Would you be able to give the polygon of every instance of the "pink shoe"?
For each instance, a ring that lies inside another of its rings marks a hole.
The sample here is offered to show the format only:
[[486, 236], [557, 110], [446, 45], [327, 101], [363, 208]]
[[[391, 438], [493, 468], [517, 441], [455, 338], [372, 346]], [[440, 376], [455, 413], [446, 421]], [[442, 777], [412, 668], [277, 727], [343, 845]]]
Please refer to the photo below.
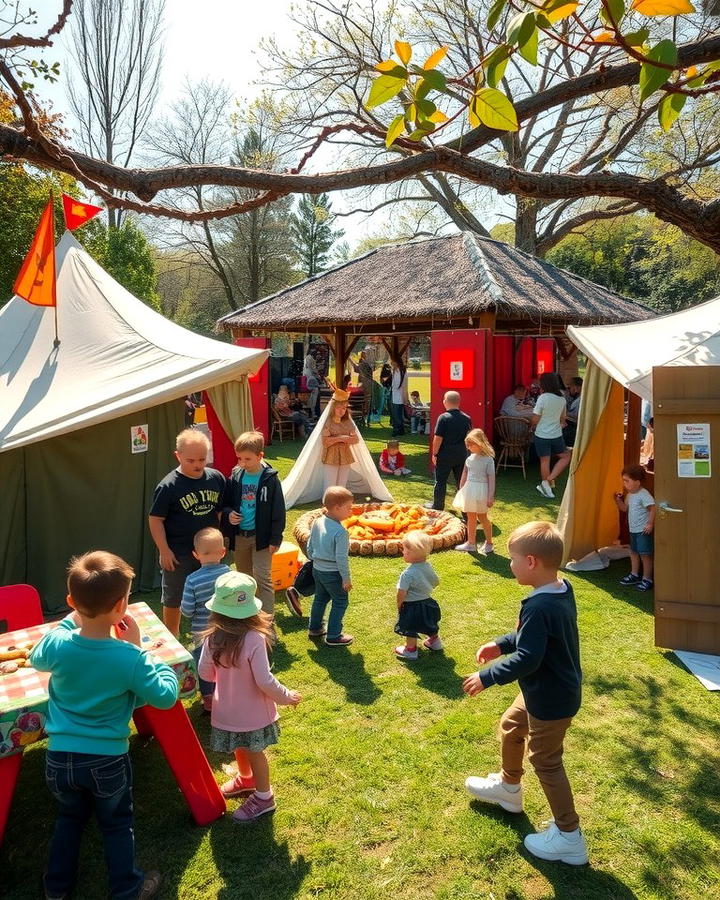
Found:
[[236, 811], [232, 815], [232, 821], [238, 824], [242, 824], [250, 822], [265, 814], [273, 812], [276, 808], [275, 800], [273, 796], [266, 800], [259, 797], [256, 793], [252, 793]]
[[255, 789], [254, 777], [243, 777], [239, 773], [224, 784], [220, 788], [221, 792], [225, 798], [230, 798], [238, 796], [244, 793], [253, 792]]

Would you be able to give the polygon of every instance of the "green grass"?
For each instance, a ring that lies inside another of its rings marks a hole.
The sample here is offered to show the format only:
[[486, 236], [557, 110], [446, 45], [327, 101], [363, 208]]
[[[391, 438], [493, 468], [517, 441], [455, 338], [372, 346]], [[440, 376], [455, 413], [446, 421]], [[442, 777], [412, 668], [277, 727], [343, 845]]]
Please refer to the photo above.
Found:
[[[616, 585], [627, 566], [619, 562], [605, 572], [570, 576], [577, 593], [585, 679], [584, 702], [566, 741], [566, 762], [591, 852], [591, 866], [577, 869], [538, 861], [519, 850], [523, 836], [550, 816], [544, 797], [532, 772], [526, 777], [527, 813], [516, 817], [471, 801], [462, 788], [465, 776], [497, 770], [497, 721], [516, 693], [514, 687], [493, 688], [472, 701], [461, 694], [460, 678], [473, 669], [473, 651], [486, 639], [513, 627], [523, 592], [509, 575], [506, 536], [517, 525], [532, 518], [552, 518], [558, 506], [535, 493], [536, 480], [513, 471], [499, 475], [496, 507], [497, 555], [484, 560], [448, 551], [432, 556], [442, 581], [439, 593], [445, 654], [424, 653], [416, 664], [403, 663], [393, 658], [394, 585], [403, 561], [388, 559], [353, 559], [353, 590], [345, 624], [357, 640], [348, 651], [313, 646], [305, 637], [306, 622], [292, 619], [278, 606], [279, 645], [274, 654], [275, 672], [284, 683], [303, 692], [303, 703], [295, 710], [282, 710], [282, 742], [270, 752], [277, 813], [243, 830], [224, 819], [204, 829], [194, 827], [157, 746], [131, 738], [136, 784], [136, 832], [139, 864], [163, 870], [163, 898], [352, 898], [376, 900], [387, 897], [508, 900], [631, 898], [712, 898], [720, 896], [720, 769], [718, 696], [707, 691], [667, 653], [653, 648], [651, 597]], [[43, 744], [27, 750], [0, 863], [5, 898], [34, 898], [54, 817], [54, 804], [43, 783]], [[390, 488], [399, 499], [426, 500], [431, 494], [425, 438], [409, 438], [402, 443], [416, 474]], [[93, 828], [85, 843], [77, 898], [105, 897], [105, 874], [99, 842]], [[300, 446], [286, 442], [269, 448], [268, 458], [286, 474]], [[188, 711], [205, 747], [208, 743], [209, 724], [194, 703]], [[389, 432], [374, 425], [366, 434], [376, 455]], [[208, 753], [219, 781], [227, 757]], [[301, 510], [292, 510], [287, 535]]]

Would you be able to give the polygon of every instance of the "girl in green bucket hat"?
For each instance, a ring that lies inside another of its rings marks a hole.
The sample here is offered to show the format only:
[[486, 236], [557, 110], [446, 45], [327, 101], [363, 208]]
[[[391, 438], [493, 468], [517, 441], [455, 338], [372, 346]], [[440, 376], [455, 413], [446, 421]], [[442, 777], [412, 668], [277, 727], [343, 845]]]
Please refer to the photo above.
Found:
[[250, 794], [232, 816], [233, 821], [240, 824], [250, 822], [277, 809], [270, 781], [269, 765], [265, 752], [267, 747], [278, 742], [280, 731], [276, 704], [296, 706], [300, 701], [300, 694], [283, 686], [270, 672], [268, 653], [273, 641], [272, 617], [263, 611], [256, 595], [257, 584], [253, 578], [241, 572], [231, 571], [217, 578], [213, 597], [205, 604], [211, 613], [198, 668], [199, 677], [216, 683], [211, 716], [211, 746], [214, 751], [235, 753], [239, 773], [220, 788], [226, 798]]

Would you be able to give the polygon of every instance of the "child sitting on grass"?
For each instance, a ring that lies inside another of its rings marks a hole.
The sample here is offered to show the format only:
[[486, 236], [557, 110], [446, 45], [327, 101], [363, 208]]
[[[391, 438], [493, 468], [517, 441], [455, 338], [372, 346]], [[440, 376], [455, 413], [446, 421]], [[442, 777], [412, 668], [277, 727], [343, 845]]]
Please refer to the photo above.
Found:
[[581, 674], [576, 606], [570, 583], [557, 577], [563, 554], [563, 540], [556, 527], [549, 522], [529, 522], [511, 533], [508, 543], [511, 569], [518, 583], [533, 588], [522, 602], [517, 629], [480, 647], [475, 657], [480, 664], [495, 661], [488, 668], [464, 678], [463, 689], [471, 697], [494, 685], [503, 685], [518, 680], [521, 692], [500, 719], [502, 770], [484, 778], [468, 777], [465, 783], [467, 791], [476, 798], [514, 813], [523, 812], [523, 792], [521, 783], [525, 747], [550, 806], [554, 819], [547, 830], [525, 836], [524, 846], [538, 858], [580, 865], [588, 862], [587, 846], [581, 831], [571, 789], [562, 761], [564, 738], [581, 703]]
[[[307, 546], [307, 557], [313, 561], [313, 571], [316, 587], [310, 613], [308, 636], [312, 639], [324, 637], [327, 646], [349, 646], [353, 641], [353, 636], [342, 632], [343, 618], [349, 602], [348, 593], [352, 588], [349, 566], [349, 535], [341, 522], [352, 514], [353, 494], [346, 487], [332, 486], [326, 489], [323, 498], [324, 514], [314, 520]], [[323, 619], [328, 602], [331, 606], [326, 630]]]
[[257, 585], [253, 578], [243, 573], [230, 571], [218, 578], [213, 595], [206, 605], [211, 614], [198, 668], [199, 676], [216, 684], [211, 716], [211, 746], [215, 752], [234, 752], [239, 773], [220, 788], [224, 796], [230, 798], [246, 792], [251, 794], [231, 816], [234, 823], [247, 823], [275, 810], [276, 806], [270, 782], [269, 765], [265, 752], [267, 747], [278, 742], [280, 732], [276, 704], [296, 706], [301, 700], [300, 694], [285, 687], [270, 673], [268, 651], [273, 639], [272, 616], [262, 611], [262, 602], [255, 596]]
[[140, 631], [134, 618], [126, 611], [134, 571], [124, 560], [108, 552], [96, 551], [71, 560], [68, 572], [68, 604], [75, 611], [44, 636], [30, 655], [30, 664], [39, 671], [50, 672], [48, 714], [45, 728], [49, 737], [46, 764], [46, 781], [59, 806], [44, 879], [46, 900], [68, 898], [76, 885], [81, 838], [93, 811], [103, 836], [111, 895], [115, 897], [152, 898], [159, 890], [161, 878], [157, 872], [142, 873], [135, 864], [132, 770], [128, 751], [129, 721], [135, 708], [146, 704], [169, 710], [178, 699], [178, 684], [174, 671], [141, 649]]
[[[194, 645], [193, 656], [197, 665], [199, 661], [202, 648], [202, 634], [207, 628], [210, 615], [206, 605], [213, 595], [216, 581], [218, 577], [230, 571], [229, 566], [223, 563], [226, 552], [222, 534], [218, 528], [206, 528], [197, 533], [194, 538], [194, 557], [200, 562], [201, 568], [187, 577], [184, 587], [181, 605], [181, 613], [189, 618]], [[199, 687], [204, 712], [209, 713], [211, 709], [214, 690], [214, 684], [199, 678]]]
[[395, 632], [405, 637], [405, 643], [395, 647], [395, 655], [402, 659], [409, 660], [418, 660], [417, 640], [420, 633], [428, 636], [422, 645], [427, 649], [437, 651], [443, 650], [443, 644], [438, 634], [441, 612], [438, 604], [431, 596], [432, 590], [439, 585], [439, 578], [427, 559], [432, 549], [432, 537], [419, 531], [413, 531], [404, 536], [402, 541], [403, 557], [408, 566], [401, 574], [397, 584], [397, 592], [398, 620], [395, 626]]
[[[625, 497], [620, 493], [613, 495], [619, 510], [628, 514], [628, 525], [630, 537], [631, 572], [619, 581], [622, 586], [632, 586], [641, 591], [648, 591], [653, 589], [654, 520], [656, 508], [654, 498], [643, 486], [646, 479], [646, 471], [640, 464], [626, 466], [622, 470], [623, 485], [627, 493]], [[639, 573], [642, 564], [642, 577]]]
[[399, 442], [396, 440], [388, 440], [386, 448], [382, 451], [379, 462], [379, 468], [382, 473], [398, 476], [407, 475], [411, 474], [411, 469], [405, 467], [405, 458], [399, 449]]

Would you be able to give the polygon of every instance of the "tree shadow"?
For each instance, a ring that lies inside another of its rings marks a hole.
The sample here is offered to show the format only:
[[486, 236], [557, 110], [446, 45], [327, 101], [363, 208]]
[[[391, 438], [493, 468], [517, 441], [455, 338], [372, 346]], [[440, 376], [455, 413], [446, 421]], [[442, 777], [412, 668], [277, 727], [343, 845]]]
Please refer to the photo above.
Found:
[[348, 702], [364, 705], [370, 705], [381, 696], [382, 692], [375, 683], [365, 668], [363, 655], [359, 653], [353, 653], [351, 648], [329, 647], [324, 644], [318, 643], [315, 647], [310, 649], [309, 656], [318, 665], [325, 668], [330, 678], [336, 683], [345, 689]]
[[257, 900], [289, 900], [298, 896], [302, 882], [310, 871], [310, 864], [301, 853], [293, 858], [287, 840], [277, 840], [274, 814], [269, 814], [252, 823], [235, 826], [229, 815], [215, 823], [210, 833], [210, 843], [215, 865], [224, 885], [214, 896], [222, 900], [238, 900], [242, 898]]

